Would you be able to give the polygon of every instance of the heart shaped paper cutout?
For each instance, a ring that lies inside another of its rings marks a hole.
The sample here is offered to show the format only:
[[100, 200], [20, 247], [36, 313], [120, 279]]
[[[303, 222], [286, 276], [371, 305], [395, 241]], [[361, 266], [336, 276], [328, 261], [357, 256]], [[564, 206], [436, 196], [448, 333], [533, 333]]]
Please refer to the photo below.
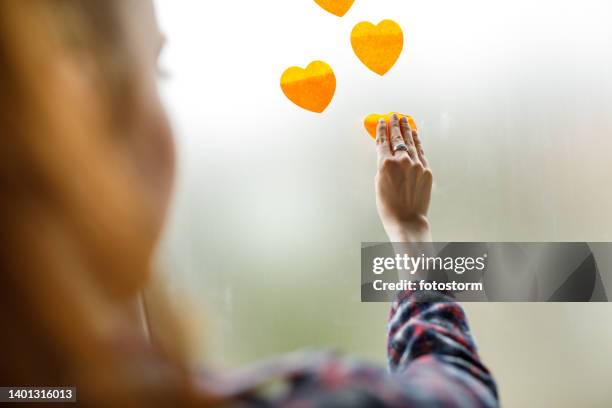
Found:
[[322, 8], [330, 13], [340, 17], [344, 16], [352, 6], [355, 0], [315, 0], [316, 3]]
[[354, 51], [357, 56], [369, 69], [382, 76], [390, 70], [396, 62], [402, 52], [404, 39], [401, 27], [395, 22], [391, 20], [383, 20], [377, 25], [367, 22], [361, 22], [354, 27], [351, 34], [351, 43]]
[[394, 112], [390, 112], [386, 114], [371, 114], [367, 116], [364, 120], [364, 125], [367, 131], [373, 139], [376, 139], [377, 127], [378, 122], [381, 118], [385, 120], [388, 124], [391, 117], [394, 113], [396, 113], [400, 119], [405, 116], [408, 120], [409, 126], [414, 130], [418, 130], [413, 118], [409, 115]]
[[313, 61], [305, 69], [298, 67], [289, 67], [283, 74], [281, 78], [281, 88], [287, 98], [297, 105], [307, 110], [318, 113], [323, 112], [332, 100], [336, 89], [336, 78], [332, 69], [328, 64], [322, 61]]

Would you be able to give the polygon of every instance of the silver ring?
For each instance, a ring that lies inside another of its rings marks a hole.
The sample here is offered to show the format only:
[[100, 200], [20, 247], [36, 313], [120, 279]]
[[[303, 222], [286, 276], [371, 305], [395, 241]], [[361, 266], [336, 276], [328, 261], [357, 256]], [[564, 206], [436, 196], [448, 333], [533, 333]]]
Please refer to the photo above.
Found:
[[394, 147], [394, 151], [404, 151], [408, 152], [409, 149], [407, 145], [403, 143], [400, 143], [395, 146]]

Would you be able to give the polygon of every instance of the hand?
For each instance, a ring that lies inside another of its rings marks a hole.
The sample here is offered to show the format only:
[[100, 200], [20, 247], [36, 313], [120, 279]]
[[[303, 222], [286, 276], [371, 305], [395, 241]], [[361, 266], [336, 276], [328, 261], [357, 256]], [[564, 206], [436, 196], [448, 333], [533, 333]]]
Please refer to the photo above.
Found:
[[375, 181], [376, 185], [376, 197], [378, 213], [388, 236], [391, 242], [431, 242], [431, 236], [427, 215], [430, 201], [433, 179], [416, 130], [412, 130], [405, 116], [400, 122], [397, 115], [392, 115], [388, 127], [385, 120], [381, 119], [378, 124], [377, 131], [378, 170]]

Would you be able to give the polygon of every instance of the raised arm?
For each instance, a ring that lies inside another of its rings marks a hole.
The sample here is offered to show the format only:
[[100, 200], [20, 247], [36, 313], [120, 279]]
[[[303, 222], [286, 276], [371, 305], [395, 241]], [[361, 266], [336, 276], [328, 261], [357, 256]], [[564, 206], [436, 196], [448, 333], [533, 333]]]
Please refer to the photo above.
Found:
[[[463, 310], [451, 297], [439, 292], [401, 292], [392, 306], [388, 328], [388, 354], [389, 372], [366, 363], [327, 354], [311, 355], [272, 363], [265, 369], [254, 370], [252, 385], [263, 382], [268, 377], [280, 377], [288, 382], [285, 392], [270, 401], [262, 400], [250, 392], [249, 381], [240, 380], [232, 388], [242, 392], [247, 406], [296, 407], [343, 407], [358, 408], [381, 407], [387, 408], [418, 407], [492, 408], [499, 406], [495, 383], [489, 372], [481, 362], [469, 330]], [[392, 242], [431, 242], [427, 215], [432, 185], [432, 176], [417, 134], [405, 120], [400, 121], [394, 115], [389, 126], [383, 121], [379, 122], [377, 144], [379, 159], [379, 169], [376, 179], [378, 211], [385, 228]]]
[[[425, 401], [437, 402], [445, 406], [469, 407], [474, 406], [498, 406], [496, 386], [491, 374], [481, 362], [467, 323], [463, 309], [451, 297], [439, 292], [406, 292], [399, 293], [397, 300], [393, 303], [388, 326], [388, 360], [389, 368], [396, 378], [405, 383], [407, 390], [418, 390], [418, 396]], [[383, 226], [392, 242], [430, 242], [431, 236], [427, 216], [432, 187], [432, 174], [417, 132], [411, 128], [407, 120], [394, 115], [388, 125], [383, 119], [379, 122], [377, 132], [377, 144], [379, 168], [376, 178], [377, 206]]]

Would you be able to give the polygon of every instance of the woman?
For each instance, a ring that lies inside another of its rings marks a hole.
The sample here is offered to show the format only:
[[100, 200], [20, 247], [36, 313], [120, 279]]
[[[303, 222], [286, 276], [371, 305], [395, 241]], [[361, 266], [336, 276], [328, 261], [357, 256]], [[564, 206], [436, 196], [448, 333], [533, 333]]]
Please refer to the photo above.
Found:
[[[0, 385], [77, 386], [77, 400], [83, 404], [122, 406], [256, 405], [275, 406], [497, 406], [496, 388], [492, 378], [479, 359], [461, 308], [442, 293], [402, 293], [393, 305], [389, 325], [389, 376], [379, 369], [321, 354], [304, 359], [288, 358], [236, 379], [205, 372], [193, 373], [187, 369], [189, 340], [171, 325], [177, 321], [160, 297], [157, 308], [164, 311], [166, 324], [151, 325], [140, 313], [140, 294], [150, 278], [151, 261], [163, 223], [173, 176], [173, 141], [156, 90], [156, 61], [162, 41], [150, 1], [126, 0], [35, 0], [0, 3], [0, 125], [4, 135], [0, 140], [0, 229], [5, 237], [0, 248], [0, 323], [4, 331], [0, 341]], [[378, 212], [391, 241], [429, 241], [428, 208], [433, 178], [416, 132], [393, 116], [389, 124], [379, 123], [377, 145], [380, 166], [376, 181]], [[282, 393], [265, 394], [254, 384], [275, 378], [286, 386]]]

